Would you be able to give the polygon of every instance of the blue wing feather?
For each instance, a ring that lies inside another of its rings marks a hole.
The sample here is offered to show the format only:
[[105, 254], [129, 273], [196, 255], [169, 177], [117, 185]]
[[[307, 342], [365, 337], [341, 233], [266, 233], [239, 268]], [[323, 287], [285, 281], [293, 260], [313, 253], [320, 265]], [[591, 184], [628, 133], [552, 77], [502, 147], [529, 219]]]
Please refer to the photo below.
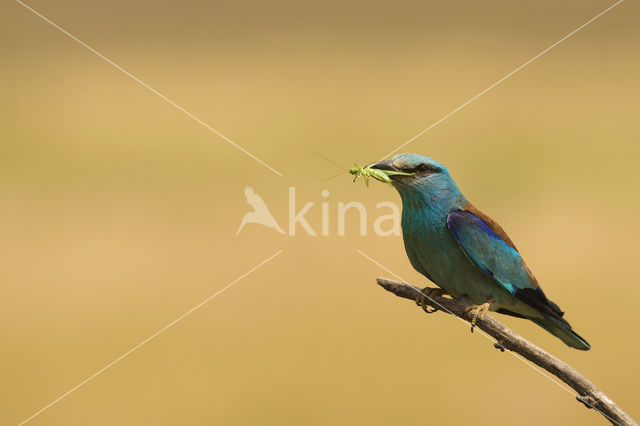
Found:
[[531, 282], [524, 266], [520, 255], [517, 250], [506, 242], [484, 221], [469, 211], [455, 211], [450, 213], [447, 219], [447, 226], [467, 256], [482, 272], [491, 277], [514, 296], [518, 290], [531, 289], [538, 289], [537, 285]]

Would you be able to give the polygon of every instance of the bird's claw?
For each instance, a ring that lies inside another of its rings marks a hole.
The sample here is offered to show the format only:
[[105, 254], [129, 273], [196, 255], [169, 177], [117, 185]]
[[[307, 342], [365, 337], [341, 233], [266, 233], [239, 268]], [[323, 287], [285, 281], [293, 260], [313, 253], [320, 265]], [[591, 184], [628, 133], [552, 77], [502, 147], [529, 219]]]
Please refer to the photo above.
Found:
[[422, 308], [424, 312], [430, 314], [435, 312], [439, 309], [428, 302], [434, 303], [433, 298], [441, 296], [444, 294], [444, 290], [439, 288], [426, 287], [420, 291], [420, 293], [416, 299], [416, 304]]
[[475, 310], [474, 311], [471, 316], [471, 332], [473, 333], [475, 327], [477, 323], [478, 318], [483, 321], [486, 315], [490, 307], [493, 302], [493, 298], [481, 305], [473, 305], [469, 306], [464, 309], [464, 313], [467, 314], [471, 311]]

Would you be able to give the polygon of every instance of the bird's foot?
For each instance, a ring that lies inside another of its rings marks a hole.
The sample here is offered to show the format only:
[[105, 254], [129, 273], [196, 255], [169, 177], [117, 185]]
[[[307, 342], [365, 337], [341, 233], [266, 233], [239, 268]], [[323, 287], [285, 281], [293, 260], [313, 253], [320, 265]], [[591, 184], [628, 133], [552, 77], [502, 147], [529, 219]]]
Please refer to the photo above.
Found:
[[416, 304], [422, 308], [426, 313], [433, 313], [439, 310], [428, 302], [434, 303], [433, 298], [442, 296], [442, 295], [446, 294], [443, 289], [430, 287], [426, 287], [420, 291], [420, 293], [416, 299]]
[[485, 316], [494, 300], [490, 299], [481, 305], [473, 305], [469, 306], [464, 309], [464, 313], [467, 314], [471, 311], [475, 310], [471, 316], [471, 332], [473, 332], [477, 322], [478, 317], [479, 318], [484, 321]]

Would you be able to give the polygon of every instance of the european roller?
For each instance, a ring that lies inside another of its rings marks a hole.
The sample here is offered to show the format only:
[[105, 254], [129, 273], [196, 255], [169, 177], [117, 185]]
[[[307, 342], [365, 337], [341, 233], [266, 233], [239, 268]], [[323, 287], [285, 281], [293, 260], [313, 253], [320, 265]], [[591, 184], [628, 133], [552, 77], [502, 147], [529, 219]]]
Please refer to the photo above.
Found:
[[570, 325], [563, 317], [564, 313], [555, 303], [548, 299], [511, 240], [499, 224], [473, 206], [463, 195], [450, 175], [447, 168], [430, 158], [414, 154], [400, 154], [387, 161], [382, 161], [369, 166], [388, 175], [402, 200], [402, 227], [405, 249], [413, 267], [454, 298], [466, 296], [473, 303], [480, 306], [473, 319], [472, 325], [489, 310], [531, 320], [571, 347], [582, 350], [590, 350], [590, 345], [572, 329]]

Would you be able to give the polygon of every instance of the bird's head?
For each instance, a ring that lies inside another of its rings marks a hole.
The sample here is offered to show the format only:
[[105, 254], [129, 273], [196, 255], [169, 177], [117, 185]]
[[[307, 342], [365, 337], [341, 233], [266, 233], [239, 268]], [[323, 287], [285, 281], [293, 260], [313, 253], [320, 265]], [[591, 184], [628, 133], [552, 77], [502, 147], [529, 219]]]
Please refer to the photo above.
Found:
[[[389, 176], [395, 186], [399, 189], [405, 187], [422, 187], [431, 186], [449, 178], [450, 179], [448, 171], [443, 165], [428, 157], [416, 154], [400, 154], [393, 157], [391, 160], [381, 161], [371, 165], [368, 167], [381, 171]], [[394, 174], [398, 172], [404, 172], [401, 174]]]
[[[433, 202], [436, 198], [444, 197], [456, 202], [464, 199], [450, 175], [446, 167], [431, 158], [416, 154], [405, 153], [394, 156], [391, 160], [381, 161], [369, 166], [370, 168], [378, 170], [388, 175], [393, 185], [398, 191], [404, 200], [407, 197], [415, 198], [419, 195], [426, 196]], [[398, 172], [404, 172], [401, 174], [394, 174]]]

